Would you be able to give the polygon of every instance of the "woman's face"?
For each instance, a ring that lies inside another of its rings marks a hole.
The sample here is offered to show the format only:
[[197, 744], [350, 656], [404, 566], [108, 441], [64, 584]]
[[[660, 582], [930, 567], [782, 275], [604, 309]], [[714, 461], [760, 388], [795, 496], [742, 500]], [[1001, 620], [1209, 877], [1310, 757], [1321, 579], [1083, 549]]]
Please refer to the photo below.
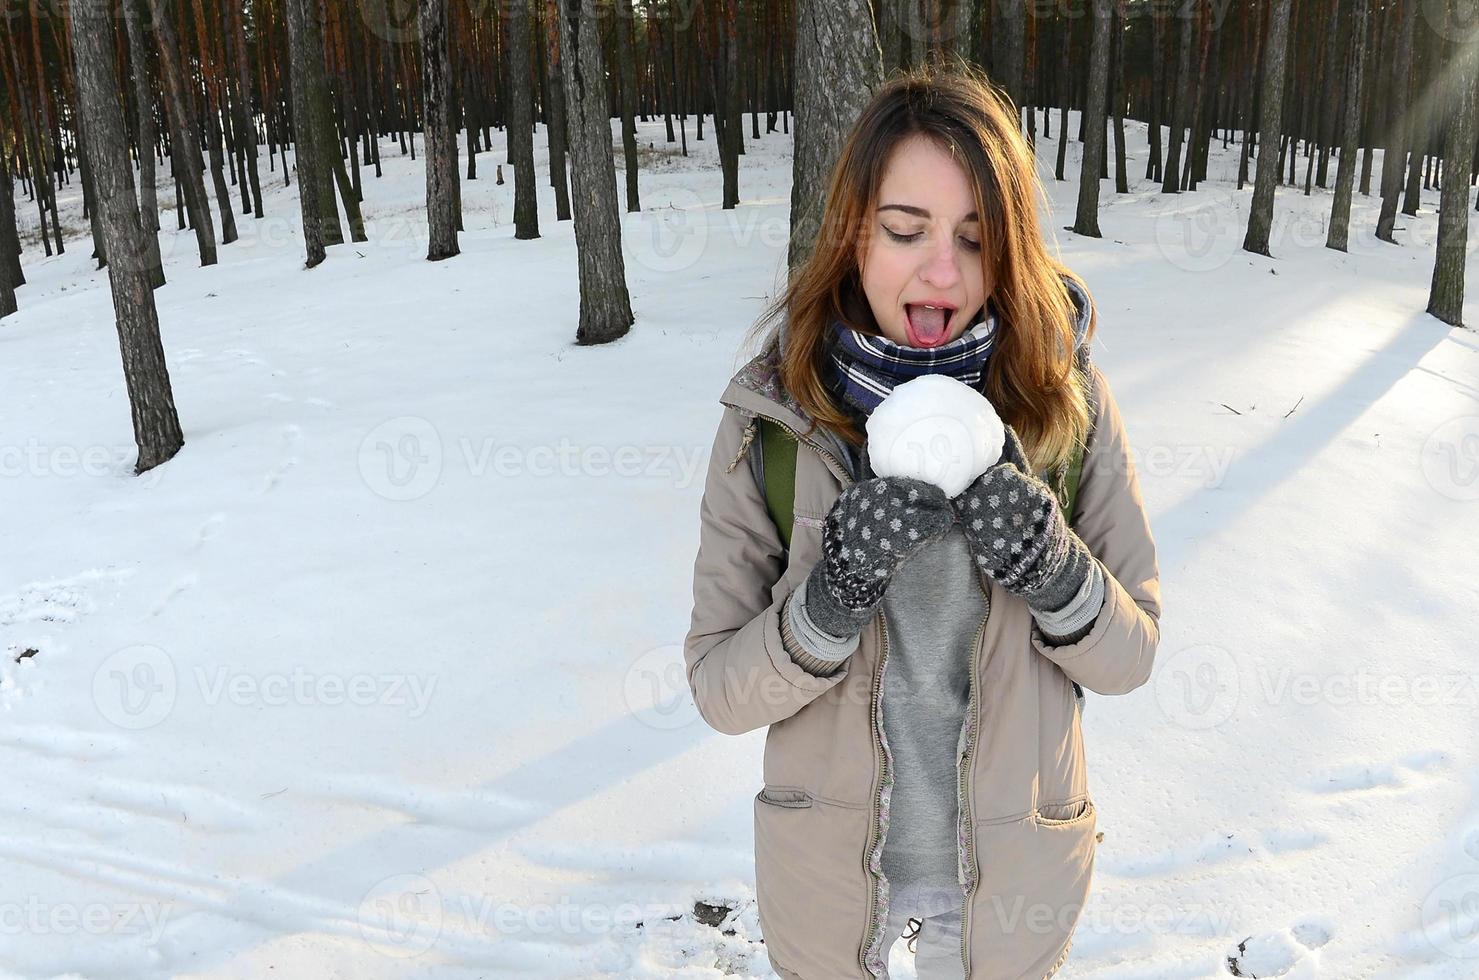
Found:
[[936, 347], [958, 338], [974, 322], [993, 285], [986, 282], [980, 250], [982, 226], [977, 216], [966, 169], [931, 139], [916, 135], [900, 143], [889, 157], [873, 213], [867, 217], [872, 227], [861, 236], [858, 259], [862, 286], [881, 331], [893, 342], [912, 347]]

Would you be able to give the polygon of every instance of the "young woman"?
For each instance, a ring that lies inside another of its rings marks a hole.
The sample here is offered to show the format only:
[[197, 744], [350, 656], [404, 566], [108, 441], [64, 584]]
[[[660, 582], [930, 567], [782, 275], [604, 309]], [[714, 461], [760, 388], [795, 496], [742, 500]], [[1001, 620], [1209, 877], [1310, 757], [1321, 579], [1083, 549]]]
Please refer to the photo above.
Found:
[[[1104, 377], [1086, 356], [1096, 317], [1083, 284], [1046, 253], [1038, 231], [1034, 161], [1009, 101], [971, 69], [923, 69], [885, 82], [858, 119], [835, 166], [816, 247], [759, 325], [774, 321], [763, 350], [728, 383], [703, 493], [691, 628], [685, 642], [687, 677], [702, 718], [720, 733], [741, 734], [767, 725], [763, 782], [754, 804], [756, 893], [771, 965], [784, 978], [886, 977], [890, 949], [908, 925], [921, 979], [1035, 980], [1053, 975], [1064, 961], [1091, 881], [1097, 831], [1080, 727], [1083, 688], [1102, 694], [1129, 693], [1149, 678], [1159, 636], [1160, 596], [1156, 554], [1121, 417]], [[896, 384], [929, 372], [950, 375], [981, 391], [1007, 425], [1004, 456], [954, 499], [924, 480], [873, 475], [862, 423]], [[787, 549], [767, 508], [758, 422], [768, 418], [796, 438], [794, 521]], [[1083, 460], [1072, 514], [1064, 514], [1058, 495], [1077, 449]]]

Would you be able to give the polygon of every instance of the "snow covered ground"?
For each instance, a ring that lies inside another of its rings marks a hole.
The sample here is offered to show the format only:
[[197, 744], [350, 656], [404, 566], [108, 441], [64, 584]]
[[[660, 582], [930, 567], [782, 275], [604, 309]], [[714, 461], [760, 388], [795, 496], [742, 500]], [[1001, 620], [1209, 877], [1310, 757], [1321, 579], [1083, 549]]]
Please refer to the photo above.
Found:
[[[725, 213], [712, 138], [675, 157], [658, 122], [643, 124], [642, 212], [623, 216], [635, 328], [616, 345], [577, 348], [574, 234], [541, 186], [541, 240], [512, 239], [512, 183], [493, 183], [503, 137], [463, 188], [462, 256], [426, 263], [422, 165], [383, 141], [385, 177], [364, 176], [370, 242], [333, 247], [322, 267], [304, 271], [295, 191], [263, 162], [268, 218], [237, 217], [243, 237], [198, 269], [192, 234], [163, 216], [168, 283], [156, 296], [186, 446], [177, 459], [142, 477], [131, 476], [132, 438], [106, 279], [92, 268], [77, 184], [63, 191], [69, 251], [50, 260], [28, 250], [20, 313], [0, 323], [0, 969], [3, 977], [769, 977], [752, 898], [751, 821], [764, 733], [730, 738], [707, 729], [690, 703], [681, 665], [702, 478], [725, 381], [750, 352], [738, 347], [784, 269], [790, 138], [774, 133], [749, 146], [740, 168], [741, 207]], [[1063, 980], [1166, 980], [1242, 976], [1436, 979], [1479, 975], [1479, 336], [1425, 315], [1437, 192], [1400, 225], [1401, 248], [1373, 241], [1376, 199], [1357, 195], [1350, 255], [1323, 248], [1329, 193], [1279, 191], [1272, 260], [1240, 251], [1250, 190], [1234, 190], [1237, 146], [1217, 150], [1200, 191], [1166, 199], [1144, 178], [1145, 128], [1130, 123], [1132, 194], [1103, 185], [1102, 240], [1069, 234], [1077, 183], [1051, 181], [1055, 142], [1039, 139], [1060, 251], [1094, 291], [1102, 319], [1095, 350], [1125, 414], [1158, 543], [1166, 611], [1153, 681], [1121, 699], [1090, 695], [1085, 725], [1101, 831], [1094, 887]], [[894, 974], [914, 976], [901, 943]]]

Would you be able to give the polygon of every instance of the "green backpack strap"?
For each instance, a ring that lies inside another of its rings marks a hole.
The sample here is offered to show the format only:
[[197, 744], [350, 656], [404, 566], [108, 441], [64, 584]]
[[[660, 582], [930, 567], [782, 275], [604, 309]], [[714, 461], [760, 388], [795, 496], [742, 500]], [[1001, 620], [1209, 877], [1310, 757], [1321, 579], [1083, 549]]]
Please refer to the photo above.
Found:
[[758, 426], [757, 435], [760, 439], [763, 465], [764, 490], [767, 508], [785, 547], [789, 552], [794, 518], [795, 478], [798, 443], [789, 431], [769, 419], [757, 416]]
[[1066, 465], [1066, 471], [1063, 475], [1061, 481], [1049, 481], [1054, 487], [1065, 519], [1071, 524], [1083, 462], [1083, 447], [1079, 445], [1070, 460]]

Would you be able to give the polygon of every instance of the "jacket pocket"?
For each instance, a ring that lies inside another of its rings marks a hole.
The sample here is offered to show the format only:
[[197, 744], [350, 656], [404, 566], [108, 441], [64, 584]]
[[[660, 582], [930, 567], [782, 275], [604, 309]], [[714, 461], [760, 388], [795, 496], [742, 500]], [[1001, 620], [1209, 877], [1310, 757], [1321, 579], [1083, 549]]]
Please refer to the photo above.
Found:
[[1039, 804], [1020, 819], [978, 824], [975, 831], [980, 875], [972, 905], [970, 947], [972, 976], [1043, 978], [1060, 966], [1089, 897], [1095, 854], [1095, 805], [1084, 793]]
[[868, 913], [869, 889], [862, 858], [869, 837], [870, 811], [836, 806], [794, 787], [768, 785], [754, 798], [755, 886], [759, 924], [771, 965], [780, 976], [811, 979], [860, 977], [860, 949]]
[[1092, 821], [1095, 817], [1093, 800], [1085, 799], [1058, 803], [1044, 803], [1039, 805], [1034, 815], [1034, 819], [1040, 826], [1051, 827], [1066, 827], [1084, 821]]
[[804, 790], [798, 789], [766, 786], [761, 789], [757, 795], [758, 801], [777, 806], [793, 808], [806, 808], [812, 806], [813, 801], [809, 793]]

